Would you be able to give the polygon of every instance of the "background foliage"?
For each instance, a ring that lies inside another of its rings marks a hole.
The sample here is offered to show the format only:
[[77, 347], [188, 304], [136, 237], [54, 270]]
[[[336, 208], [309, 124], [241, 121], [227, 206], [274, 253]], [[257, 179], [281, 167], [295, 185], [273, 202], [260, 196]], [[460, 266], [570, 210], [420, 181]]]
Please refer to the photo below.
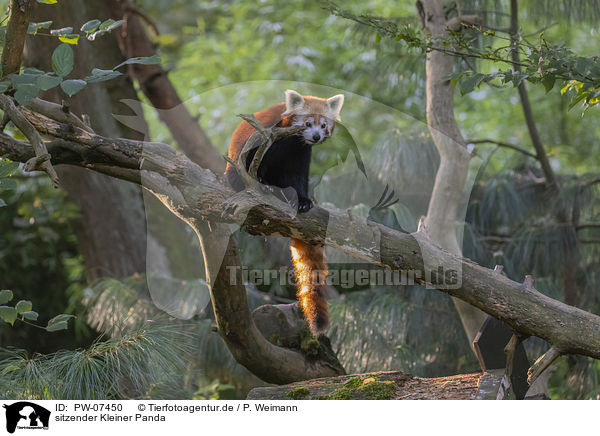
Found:
[[[418, 186], [427, 193], [439, 160], [424, 125], [425, 113], [424, 41], [413, 1], [372, 0], [343, 2], [344, 16], [330, 14], [331, 4], [300, 0], [251, 2], [236, 0], [213, 2], [145, 0], [137, 2], [154, 20], [160, 33], [152, 33], [170, 78], [215, 145], [225, 154], [227, 141], [237, 121], [234, 114], [261, 109], [278, 101], [285, 86], [297, 81], [301, 93], [312, 84], [330, 86], [377, 101], [404, 114], [400, 118], [368, 117], [347, 102], [341, 115], [354, 121], [349, 128], [369, 167], [403, 183], [394, 192], [401, 202], [393, 209], [403, 228], [412, 231], [418, 217], [426, 212], [426, 197], [409, 197]], [[23, 175], [16, 170], [14, 190], [0, 190], [0, 287], [10, 289], [21, 299], [32, 300], [43, 318], [62, 311], [79, 315], [72, 330], [51, 334], [25, 326], [0, 325], [2, 347], [14, 346], [27, 351], [5, 348], [0, 365], [0, 389], [9, 396], [65, 398], [175, 397], [218, 398], [242, 397], [250, 387], [264, 384], [234, 362], [213, 328], [210, 309], [185, 322], [169, 319], [152, 304], [143, 277], [87, 283], [73, 228], [79, 211], [43, 177]], [[562, 74], [591, 73], [589, 93], [569, 109], [581, 89], [570, 76], [562, 85], [545, 86], [543, 73], [527, 82], [535, 118], [551, 164], [562, 187], [559, 201], [584, 224], [600, 222], [598, 170], [600, 126], [593, 96], [597, 89], [599, 4], [595, 2], [521, 1], [520, 22], [522, 35], [536, 48], [542, 33], [558, 63], [564, 61]], [[509, 277], [520, 282], [527, 273], [535, 277], [537, 289], [553, 298], [564, 299], [560, 270], [566, 244], [562, 225], [556, 221], [536, 159], [490, 142], [470, 146], [481, 160], [465, 210], [463, 254], [488, 268], [501, 263]], [[419, 376], [438, 376], [478, 370], [449, 297], [415, 286], [402, 288], [374, 287], [333, 290], [330, 338], [348, 372], [401, 369]], [[471, 140], [491, 139], [533, 151], [513, 80], [505, 80], [511, 66], [488, 61], [481, 59], [456, 59], [456, 116], [463, 135]], [[600, 314], [600, 226], [589, 225], [578, 228], [577, 305], [586, 310]], [[549, 387], [556, 398], [600, 398], [599, 361], [570, 356], [559, 361]], [[342, 175], [327, 171], [345, 156], [346, 141], [333, 141], [313, 157], [312, 185], [337, 186], [338, 206], [368, 211], [375, 203], [361, 204]], [[277, 268], [291, 264], [284, 240], [270, 237], [267, 241], [239, 233], [242, 263], [257, 268]], [[448, 14], [481, 13], [488, 28], [508, 28], [508, 0], [471, 0], [447, 3]], [[293, 287], [249, 288], [251, 305], [294, 298]], [[466, 33], [472, 49], [485, 54], [507, 44], [484, 29]], [[144, 109], [152, 139], [173, 143], [170, 133], [148, 106]], [[96, 380], [87, 378], [81, 356], [92, 355], [93, 370], [106, 376]], [[531, 359], [543, 349], [542, 341], [527, 341]], [[115, 355], [126, 356], [128, 364], [117, 373], [113, 371]], [[65, 388], [68, 380], [79, 380], [81, 387], [76, 393]], [[391, 22], [406, 38], [384, 32]], [[180, 337], [181, 347], [168, 348], [174, 335]], [[158, 327], [147, 327], [146, 319], [163, 320]], [[47, 390], [51, 380], [61, 380], [54, 391]], [[380, 181], [375, 190], [381, 193], [387, 183]], [[401, 158], [392, 162], [387, 157], [393, 153]]]

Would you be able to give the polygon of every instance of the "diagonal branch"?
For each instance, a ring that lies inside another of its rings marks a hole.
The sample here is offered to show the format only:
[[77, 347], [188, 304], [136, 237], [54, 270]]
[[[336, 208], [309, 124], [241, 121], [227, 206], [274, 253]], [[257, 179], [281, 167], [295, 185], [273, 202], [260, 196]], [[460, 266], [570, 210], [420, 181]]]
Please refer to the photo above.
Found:
[[[505, 322], [517, 333], [523, 336], [537, 336], [545, 340], [562, 353], [580, 354], [600, 359], [600, 317], [550, 298], [537, 291], [530, 282], [520, 284], [462, 257], [443, 250], [420, 232], [408, 235], [372, 222], [350, 217], [344, 211], [317, 207], [305, 214], [291, 215], [281, 208], [272, 196], [259, 192], [240, 193], [233, 207], [225, 208], [235, 193], [211, 172], [198, 166], [166, 144], [101, 137], [78, 128], [56, 122], [26, 109], [21, 109], [31, 123], [52, 136], [67, 142], [70, 148], [68, 153], [53, 153], [52, 160], [54, 164], [69, 163], [87, 167], [115, 177], [132, 180], [135, 173], [148, 191], [155, 195], [176, 215], [187, 222], [200, 234], [199, 223], [209, 220], [213, 222], [238, 223], [251, 234], [291, 236], [309, 242], [324, 244], [355, 257], [375, 264], [412, 272], [416, 282], [432, 288], [438, 287], [429, 269], [436, 271], [438, 266], [456, 265], [457, 282], [454, 288], [440, 290], [474, 306]], [[0, 154], [8, 154], [13, 160], [26, 161], [32, 156], [26, 144], [0, 134]], [[373, 235], [373, 243], [368, 243], [364, 235]], [[76, 161], [75, 155], [86, 161], [85, 165]]]
[[36, 129], [18, 109], [11, 98], [5, 95], [0, 95], [0, 107], [15, 125], [28, 139], [35, 153], [35, 157], [28, 160], [25, 164], [25, 171], [42, 170], [46, 172], [55, 187], [59, 187], [59, 179], [50, 161], [50, 156], [40, 135]]
[[560, 350], [553, 346], [545, 353], [537, 359], [528, 371], [528, 382], [531, 386], [535, 380], [559, 357], [563, 354]]

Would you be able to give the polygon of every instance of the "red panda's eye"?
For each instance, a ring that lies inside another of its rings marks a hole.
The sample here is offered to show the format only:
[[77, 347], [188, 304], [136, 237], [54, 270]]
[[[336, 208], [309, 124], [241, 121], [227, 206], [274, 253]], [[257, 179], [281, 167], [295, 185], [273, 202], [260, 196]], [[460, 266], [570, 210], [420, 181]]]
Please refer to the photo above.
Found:
[[306, 127], [311, 127], [311, 124], [308, 120], [305, 124]]
[[326, 128], [326, 124], [325, 123], [321, 125], [321, 128], [325, 129]]

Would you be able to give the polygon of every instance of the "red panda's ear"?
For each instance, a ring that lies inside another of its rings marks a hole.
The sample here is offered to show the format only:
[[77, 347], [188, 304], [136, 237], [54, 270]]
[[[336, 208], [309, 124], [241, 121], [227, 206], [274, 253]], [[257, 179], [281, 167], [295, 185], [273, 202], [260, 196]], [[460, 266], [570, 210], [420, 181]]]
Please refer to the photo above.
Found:
[[327, 104], [333, 116], [330, 118], [332, 118], [337, 121], [340, 121], [339, 113], [340, 113], [342, 106], [344, 102], [344, 96], [343, 94], [339, 94], [327, 99]]
[[305, 101], [303, 96], [297, 92], [289, 89], [285, 91], [285, 98], [286, 110], [282, 115], [289, 115], [295, 113], [304, 106]]

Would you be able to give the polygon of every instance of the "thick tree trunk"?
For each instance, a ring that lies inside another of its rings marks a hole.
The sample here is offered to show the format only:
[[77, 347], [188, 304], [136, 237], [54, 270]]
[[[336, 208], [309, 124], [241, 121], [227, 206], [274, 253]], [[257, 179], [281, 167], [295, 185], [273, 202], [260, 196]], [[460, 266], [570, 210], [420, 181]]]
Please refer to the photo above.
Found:
[[[426, 63], [427, 118], [428, 126], [440, 156], [440, 163], [429, 205], [427, 216], [424, 223], [427, 235], [443, 248], [459, 256], [462, 251], [457, 238], [456, 228], [458, 209], [463, 200], [465, 183], [467, 178], [470, 155], [455, 119], [453, 102], [454, 90], [449, 81], [442, 78], [452, 72], [454, 58], [439, 51], [432, 51], [427, 54]], [[417, 3], [422, 5], [424, 13], [423, 26], [434, 36], [447, 36], [447, 26], [442, 3], [437, 0], [424, 0]], [[471, 344], [486, 317], [484, 313], [460, 300], [453, 299], [469, 341]]]
[[[223, 173], [225, 166], [225, 162], [220, 152], [215, 148], [197, 120], [189, 112], [176, 91], [166, 72], [160, 64], [152, 65], [133, 64], [129, 66], [129, 73], [139, 84], [141, 90], [157, 111], [160, 118], [165, 124], [182, 151], [195, 163], [216, 173]], [[115, 32], [122, 53], [126, 58], [151, 56], [156, 54], [155, 47], [148, 34], [147, 28], [142, 21], [138, 7], [130, 0], [106, 0], [107, 7], [115, 20], [124, 19], [126, 23]]]
[[[79, 244], [87, 269], [87, 276], [90, 281], [102, 276], [121, 277], [144, 272], [146, 267], [146, 226], [143, 202], [139, 186], [76, 167], [62, 167], [59, 171], [59, 178], [70, 199], [80, 207], [82, 215], [76, 226]], [[143, 133], [132, 131], [117, 123], [111, 114], [128, 111], [127, 107], [119, 103], [119, 99], [136, 99], [136, 93], [128, 76], [122, 76], [105, 84], [88, 86], [69, 100], [70, 109], [77, 114], [87, 114], [95, 131], [114, 137], [128, 137], [134, 139], [144, 139]], [[69, 26], [77, 27], [94, 18], [105, 19], [109, 17], [105, 2], [101, 0], [86, 1], [64, 0], [58, 4], [50, 5], [34, 4], [31, 21], [36, 22], [52, 20], [54, 29]], [[122, 62], [123, 58], [114, 36], [109, 34], [93, 42], [81, 38], [78, 45], [73, 47], [75, 54], [75, 66], [71, 76], [79, 78], [89, 75], [93, 67], [109, 68]], [[56, 46], [60, 43], [57, 38], [39, 37], [27, 37], [24, 59], [26, 65], [50, 71], [50, 56]], [[57, 87], [43, 96], [47, 99], [60, 103], [67, 98]]]

